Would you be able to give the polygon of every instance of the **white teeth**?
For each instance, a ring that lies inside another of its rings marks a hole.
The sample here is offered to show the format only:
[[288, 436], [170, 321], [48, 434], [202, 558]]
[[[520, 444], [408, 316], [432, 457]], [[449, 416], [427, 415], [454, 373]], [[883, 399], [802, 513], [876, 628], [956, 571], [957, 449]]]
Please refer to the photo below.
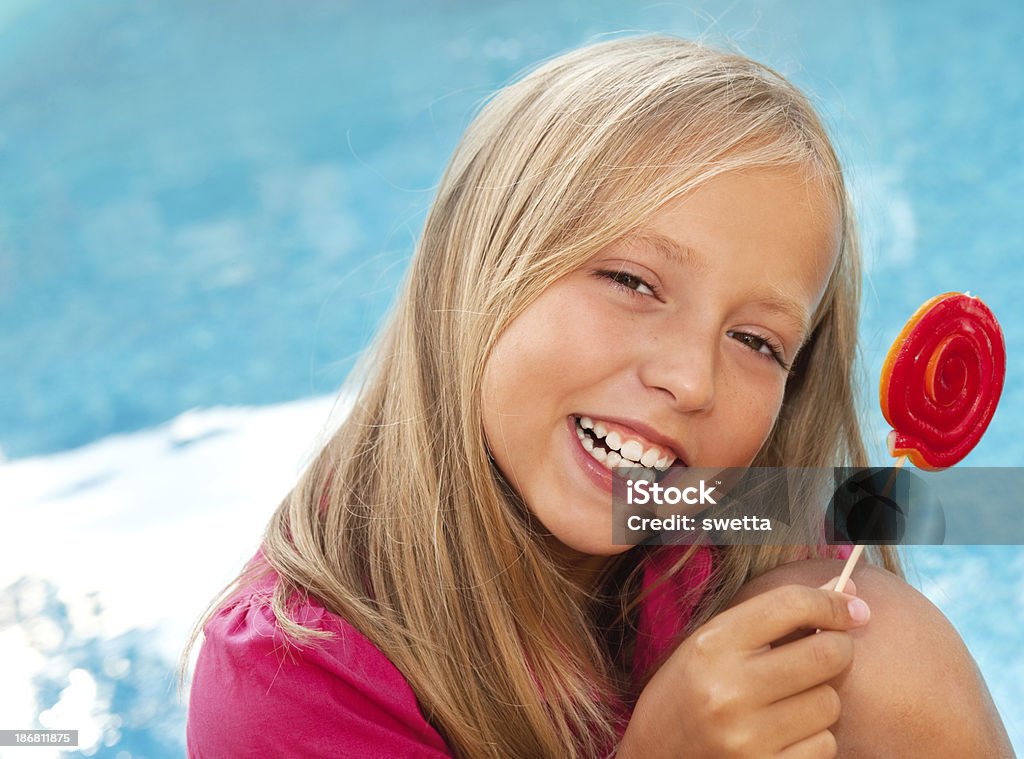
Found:
[[650, 448], [644, 452], [640, 460], [645, 467], [653, 467], [661, 457], [661, 452], [656, 448]]
[[652, 483], [656, 481], [656, 473], [650, 469], [641, 467], [636, 471], [634, 472], [633, 477], [637, 479], [642, 479]]
[[[576, 431], [582, 446], [590, 455], [610, 469], [618, 467], [628, 467], [631, 471], [631, 475], [654, 482], [657, 476], [656, 471], [666, 471], [676, 460], [670, 453], [663, 453], [656, 445], [644, 450], [642, 442], [631, 440], [623, 443], [621, 434], [616, 431], [609, 432], [603, 422], [585, 416], [576, 418]], [[603, 440], [605, 447], [595, 445], [595, 437], [599, 440]], [[584, 429], [593, 431], [593, 436], [584, 433]]]
[[621, 455], [635, 462], [639, 462], [643, 454], [643, 449], [641, 444], [636, 441], [629, 441], [621, 446]]

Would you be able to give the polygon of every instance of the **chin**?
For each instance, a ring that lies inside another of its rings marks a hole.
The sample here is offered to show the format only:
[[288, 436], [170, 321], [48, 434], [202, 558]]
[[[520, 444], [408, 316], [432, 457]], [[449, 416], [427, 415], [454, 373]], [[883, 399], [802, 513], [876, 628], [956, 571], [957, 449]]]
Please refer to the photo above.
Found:
[[590, 537], [578, 536], [574, 539], [563, 540], [556, 537], [559, 543], [576, 555], [583, 561], [589, 558], [609, 558], [626, 552], [636, 546], [630, 545], [612, 545], [611, 540], [611, 531], [609, 527], [608, 532], [600, 537], [596, 536]]

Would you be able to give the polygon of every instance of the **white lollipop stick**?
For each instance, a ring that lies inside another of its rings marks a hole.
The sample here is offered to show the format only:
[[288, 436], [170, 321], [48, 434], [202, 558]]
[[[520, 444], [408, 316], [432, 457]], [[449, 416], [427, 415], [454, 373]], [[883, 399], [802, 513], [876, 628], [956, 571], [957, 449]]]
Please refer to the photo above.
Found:
[[[834, 589], [837, 592], [842, 592], [851, 576], [854, 569], [862, 553], [864, 548], [863, 544], [857, 544], [849, 556], [841, 574]], [[900, 456], [893, 467], [893, 471], [881, 495], [883, 498], [887, 496], [891, 490], [898, 475], [899, 470], [904, 464], [907, 458], [906, 456]], [[873, 522], [869, 529], [873, 527]]]

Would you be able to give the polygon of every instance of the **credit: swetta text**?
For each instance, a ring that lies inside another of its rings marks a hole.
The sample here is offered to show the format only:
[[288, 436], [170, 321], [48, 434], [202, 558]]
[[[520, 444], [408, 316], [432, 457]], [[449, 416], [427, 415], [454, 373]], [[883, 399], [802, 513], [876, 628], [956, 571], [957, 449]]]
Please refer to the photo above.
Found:
[[[698, 485], [681, 488], [654, 483], [641, 479], [627, 481], [626, 501], [628, 505], [676, 505], [681, 504], [710, 506], [717, 505], [714, 486], [709, 486], [705, 480], [700, 480]], [[704, 517], [700, 520], [699, 530], [719, 532], [747, 530], [758, 531], [772, 531], [771, 520], [764, 517], [745, 516], [741, 517]], [[666, 517], [643, 517], [639, 515], [629, 515], [626, 527], [630, 530], [677, 530], [691, 531], [698, 528], [697, 517], [674, 514]]]

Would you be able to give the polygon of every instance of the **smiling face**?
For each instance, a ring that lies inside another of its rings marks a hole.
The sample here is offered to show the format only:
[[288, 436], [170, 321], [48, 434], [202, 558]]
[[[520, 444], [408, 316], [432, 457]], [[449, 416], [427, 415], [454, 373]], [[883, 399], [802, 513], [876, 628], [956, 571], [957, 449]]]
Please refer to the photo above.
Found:
[[[657, 468], [676, 462], [695, 467], [742, 467], [750, 465], [771, 431], [782, 404], [788, 368], [809, 333], [809, 325], [837, 258], [840, 221], [835, 203], [819, 182], [797, 168], [759, 168], [722, 174], [658, 211], [639, 232], [606, 248], [548, 288], [505, 329], [491, 353], [483, 377], [484, 431], [494, 461], [533, 513], [574, 561], [620, 553], [629, 547], [612, 545], [611, 476], [607, 465], [621, 455]], [[590, 430], [581, 440], [577, 420]]]

